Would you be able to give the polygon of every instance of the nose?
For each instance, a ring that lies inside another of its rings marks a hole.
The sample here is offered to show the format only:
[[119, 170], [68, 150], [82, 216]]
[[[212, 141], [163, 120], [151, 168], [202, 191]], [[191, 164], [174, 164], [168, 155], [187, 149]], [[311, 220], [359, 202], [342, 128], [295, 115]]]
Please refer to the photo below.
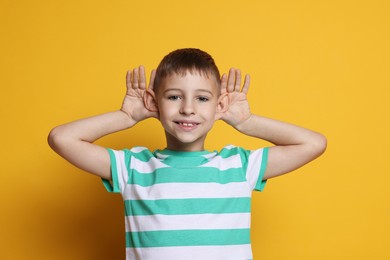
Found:
[[194, 104], [193, 104], [192, 100], [183, 100], [181, 104], [180, 111], [181, 114], [188, 115], [194, 114], [195, 112]]

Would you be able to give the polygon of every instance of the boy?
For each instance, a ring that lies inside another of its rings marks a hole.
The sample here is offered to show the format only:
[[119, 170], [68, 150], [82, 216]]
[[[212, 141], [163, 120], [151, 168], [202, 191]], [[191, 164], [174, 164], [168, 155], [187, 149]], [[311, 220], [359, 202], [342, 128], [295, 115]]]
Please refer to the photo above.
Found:
[[[49, 135], [49, 144], [59, 154], [77, 167], [101, 177], [108, 190], [121, 193], [125, 202], [126, 244], [126, 259], [158, 260], [173, 259], [238, 260], [252, 258], [250, 242], [250, 206], [251, 190], [263, 190], [267, 179], [295, 170], [322, 154], [326, 147], [326, 140], [321, 134], [296, 126], [252, 114], [246, 97], [250, 81], [248, 74], [241, 89], [241, 72], [233, 68], [221, 78], [213, 59], [210, 55], [198, 49], [179, 49], [165, 56], [156, 71], [152, 71], [148, 88], [146, 88], [145, 72], [142, 66], [127, 73], [127, 92], [120, 110], [76, 121], [54, 128]], [[138, 122], [153, 117], [159, 119], [165, 131], [167, 147], [153, 152], [144, 147], [135, 147], [129, 150], [117, 151], [96, 146], [93, 142], [105, 135], [130, 128]], [[217, 152], [204, 151], [205, 138], [216, 120], [224, 121], [242, 133], [271, 142], [276, 146], [250, 151], [230, 145]]]

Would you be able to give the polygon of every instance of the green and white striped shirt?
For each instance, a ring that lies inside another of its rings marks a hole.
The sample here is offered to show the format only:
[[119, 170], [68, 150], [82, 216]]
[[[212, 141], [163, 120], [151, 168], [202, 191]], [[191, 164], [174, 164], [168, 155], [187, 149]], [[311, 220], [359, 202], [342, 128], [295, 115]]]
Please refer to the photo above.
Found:
[[198, 152], [182, 152], [167, 150], [157, 150], [153, 152], [144, 147], [136, 147], [130, 150], [126, 149], [119, 151], [108, 149], [111, 160], [112, 184], [105, 180], [103, 181], [108, 191], [121, 193], [123, 197], [125, 206], [126, 247], [126, 259], [157, 260], [237, 260], [252, 259], [252, 253], [250, 241], [250, 210], [252, 190], [263, 190], [266, 182], [262, 180], [266, 167], [268, 152], [268, 148], [250, 151], [234, 146], [226, 146], [219, 152], [202, 151]]

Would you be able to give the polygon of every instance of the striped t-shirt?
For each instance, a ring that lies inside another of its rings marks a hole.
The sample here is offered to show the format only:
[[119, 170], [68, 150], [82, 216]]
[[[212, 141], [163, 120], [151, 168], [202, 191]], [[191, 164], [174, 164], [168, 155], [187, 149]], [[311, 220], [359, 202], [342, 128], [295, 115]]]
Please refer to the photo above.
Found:
[[157, 260], [237, 260], [252, 259], [252, 253], [250, 241], [250, 218], [251, 194], [252, 190], [263, 190], [266, 182], [262, 180], [266, 168], [268, 148], [250, 151], [234, 146], [227, 146], [219, 152], [202, 151], [198, 152], [183, 152], [168, 150], [157, 150], [153, 152], [144, 147], [136, 147], [130, 150], [126, 149], [119, 151], [108, 149], [111, 160], [112, 184], [105, 180], [103, 181], [108, 191], [121, 193], [124, 199], [125, 213], [126, 243], [126, 259]]

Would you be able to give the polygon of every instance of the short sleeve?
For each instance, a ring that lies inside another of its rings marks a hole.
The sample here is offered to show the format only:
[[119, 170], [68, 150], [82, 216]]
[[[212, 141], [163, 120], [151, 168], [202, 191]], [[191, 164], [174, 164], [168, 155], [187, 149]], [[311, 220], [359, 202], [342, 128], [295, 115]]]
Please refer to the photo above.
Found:
[[263, 148], [261, 149], [249, 151], [248, 158], [247, 157], [246, 177], [251, 189], [253, 190], [262, 191], [264, 188], [266, 184], [267, 180], [263, 180], [264, 174], [267, 166], [268, 156], [268, 152], [269, 148]]
[[119, 193], [123, 190], [124, 184], [126, 183], [128, 176], [128, 168], [126, 165], [125, 152], [123, 151], [118, 151], [107, 148], [110, 157], [111, 173], [112, 181], [107, 180], [102, 178], [102, 181], [104, 186], [108, 192]]

